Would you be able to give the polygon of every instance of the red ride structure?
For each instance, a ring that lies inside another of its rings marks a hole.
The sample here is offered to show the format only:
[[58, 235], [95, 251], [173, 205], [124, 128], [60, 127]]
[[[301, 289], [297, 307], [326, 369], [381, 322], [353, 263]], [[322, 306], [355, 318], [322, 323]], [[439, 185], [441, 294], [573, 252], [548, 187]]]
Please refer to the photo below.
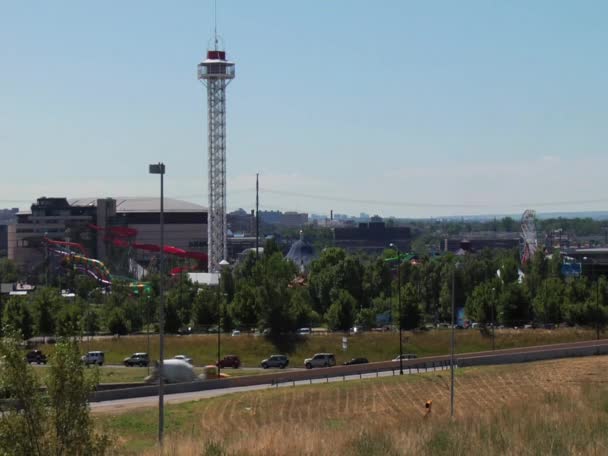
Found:
[[[96, 231], [105, 231], [104, 240], [118, 247], [125, 248], [130, 248], [155, 253], [160, 252], [160, 246], [155, 244], [147, 244], [134, 242], [138, 233], [137, 229], [126, 227], [101, 227], [90, 223], [89, 227]], [[171, 270], [171, 275], [180, 274], [184, 272], [196, 270], [203, 271], [207, 271], [208, 256], [205, 252], [187, 251], [167, 244], [163, 249], [164, 253], [170, 255], [186, 259], [191, 259], [196, 260], [197, 264], [193, 266], [176, 267]]]

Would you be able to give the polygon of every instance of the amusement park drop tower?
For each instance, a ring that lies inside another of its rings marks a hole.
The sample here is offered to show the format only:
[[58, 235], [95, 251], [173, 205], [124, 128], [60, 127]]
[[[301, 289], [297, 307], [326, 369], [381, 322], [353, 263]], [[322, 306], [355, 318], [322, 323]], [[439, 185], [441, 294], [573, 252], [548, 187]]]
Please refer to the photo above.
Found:
[[214, 49], [207, 52], [207, 58], [198, 65], [198, 78], [207, 87], [208, 113], [208, 254], [208, 272], [219, 272], [221, 260], [227, 257], [226, 231], [227, 233], [226, 211], [226, 99], [225, 95], [227, 85], [235, 76], [235, 64], [226, 60], [226, 52], [218, 49], [218, 40], [216, 32], [215, 37]]

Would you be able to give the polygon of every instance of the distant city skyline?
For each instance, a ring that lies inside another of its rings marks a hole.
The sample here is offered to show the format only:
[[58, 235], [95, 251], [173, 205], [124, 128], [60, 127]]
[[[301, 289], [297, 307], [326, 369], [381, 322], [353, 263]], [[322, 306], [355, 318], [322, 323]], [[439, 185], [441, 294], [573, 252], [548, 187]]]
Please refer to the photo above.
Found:
[[[230, 60], [237, 62], [237, 76], [228, 93], [228, 210], [255, 207], [255, 172], [260, 172], [260, 209], [316, 213], [375, 214], [408, 218], [520, 213], [528, 207], [540, 212], [601, 211], [608, 209], [608, 188], [603, 184], [608, 163], [608, 93], [605, 88], [608, 63], [605, 58], [607, 2], [590, 1], [578, 6], [569, 2], [541, 0], [532, 3], [444, 2], [429, 3], [344, 1], [294, 3], [275, 0], [261, 3], [242, 1], [218, 2], [218, 26]], [[175, 4], [153, 1], [86, 3], [73, 0], [57, 3], [6, 2], [0, 21], [0, 38], [4, 43], [0, 76], [0, 145], [3, 174], [0, 183], [0, 207], [27, 207], [40, 196], [155, 196], [158, 182], [147, 174], [147, 164], [163, 160], [167, 166], [166, 195], [206, 205], [206, 110], [204, 90], [196, 78], [196, 67], [211, 42], [213, 2], [185, 1]]]

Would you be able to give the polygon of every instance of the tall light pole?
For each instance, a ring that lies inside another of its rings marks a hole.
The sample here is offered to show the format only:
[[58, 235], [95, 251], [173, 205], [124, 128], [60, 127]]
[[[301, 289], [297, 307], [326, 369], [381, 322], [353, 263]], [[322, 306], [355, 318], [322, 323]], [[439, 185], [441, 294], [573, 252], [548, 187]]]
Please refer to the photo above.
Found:
[[450, 414], [451, 418], [454, 418], [454, 400], [455, 390], [454, 367], [455, 338], [455, 270], [461, 265], [457, 262], [452, 269], [452, 297], [451, 308], [452, 306], [451, 315], [451, 343], [450, 366], [451, 381], [450, 392]]
[[218, 317], [217, 340], [217, 359], [218, 377], [219, 379], [221, 368], [220, 352], [221, 344], [220, 346], [221, 323], [221, 299], [222, 295], [221, 288], [221, 274], [223, 271], [229, 264], [224, 258], [219, 263], [220, 270], [218, 273], [218, 291], [217, 295], [218, 301]]
[[163, 442], [164, 422], [164, 360], [164, 276], [164, 207], [164, 181], [165, 167], [164, 163], [159, 162], [158, 164], [149, 164], [149, 174], [160, 174], [160, 234], [159, 289], [160, 306], [159, 313], [159, 337], [160, 341], [159, 380], [159, 410], [158, 439], [161, 446]]
[[399, 249], [393, 242], [389, 246], [397, 251], [397, 259], [398, 263], [397, 267], [398, 285], [397, 295], [398, 295], [399, 322], [399, 353], [400, 371], [400, 375], [403, 375], [403, 358], [402, 335], [402, 316], [401, 293], [401, 279], [400, 268], [401, 264], [400, 253]]
[[492, 288], [492, 301], [491, 310], [492, 330], [492, 350], [495, 350], [495, 304], [496, 298], [495, 288]]

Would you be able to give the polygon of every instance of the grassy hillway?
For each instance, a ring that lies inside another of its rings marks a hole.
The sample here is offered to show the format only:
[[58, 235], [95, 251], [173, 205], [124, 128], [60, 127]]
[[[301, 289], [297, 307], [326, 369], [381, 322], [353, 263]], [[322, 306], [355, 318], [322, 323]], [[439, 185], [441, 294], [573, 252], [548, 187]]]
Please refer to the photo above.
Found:
[[[207, 454], [228, 455], [422, 455], [519, 454], [552, 455], [582, 454], [595, 455], [608, 454], [608, 357], [589, 357], [513, 365], [458, 369], [456, 380], [456, 421], [449, 419], [449, 371], [307, 386], [272, 389], [225, 396], [170, 406], [166, 409], [166, 454], [195, 455]], [[116, 415], [97, 415], [97, 423], [115, 435], [119, 454], [159, 455], [155, 445], [157, 415], [147, 408]], [[432, 413], [426, 418], [424, 404], [429, 399], [433, 400]]]
[[[342, 338], [346, 335], [338, 333], [331, 333], [324, 335], [286, 337], [276, 342], [261, 336], [244, 335], [233, 337], [229, 335], [221, 335], [221, 355], [235, 354], [240, 357], [244, 366], [253, 367], [259, 366], [261, 360], [272, 354], [287, 354], [290, 358], [290, 367], [303, 367], [303, 360], [319, 352], [331, 352], [336, 354], [338, 364], [353, 357], [363, 356], [368, 358], [370, 362], [392, 359], [399, 353], [398, 332], [366, 333], [348, 336], [348, 351], [342, 351]], [[571, 342], [594, 339], [596, 334], [593, 330], [574, 328], [551, 330], [513, 330], [509, 329], [496, 331], [496, 349], [509, 348], [565, 342]], [[215, 362], [217, 350], [217, 337], [213, 335], [192, 335], [188, 336], [166, 336], [165, 341], [165, 353], [167, 358], [180, 354], [185, 354], [193, 358], [194, 364], [199, 366]], [[102, 338], [82, 342], [81, 349], [84, 353], [89, 350], [104, 350], [107, 364], [119, 364], [126, 357], [134, 352], [147, 351], [147, 336], [129, 336], [116, 339]], [[436, 330], [426, 332], [404, 332], [404, 353], [415, 353], [419, 356], [448, 354], [450, 330]], [[457, 330], [456, 335], [456, 349], [458, 353], [481, 351], [491, 349], [491, 337], [483, 337], [478, 330]], [[158, 359], [158, 335], [150, 336], [151, 359]], [[44, 346], [42, 351], [51, 352], [53, 347]]]

